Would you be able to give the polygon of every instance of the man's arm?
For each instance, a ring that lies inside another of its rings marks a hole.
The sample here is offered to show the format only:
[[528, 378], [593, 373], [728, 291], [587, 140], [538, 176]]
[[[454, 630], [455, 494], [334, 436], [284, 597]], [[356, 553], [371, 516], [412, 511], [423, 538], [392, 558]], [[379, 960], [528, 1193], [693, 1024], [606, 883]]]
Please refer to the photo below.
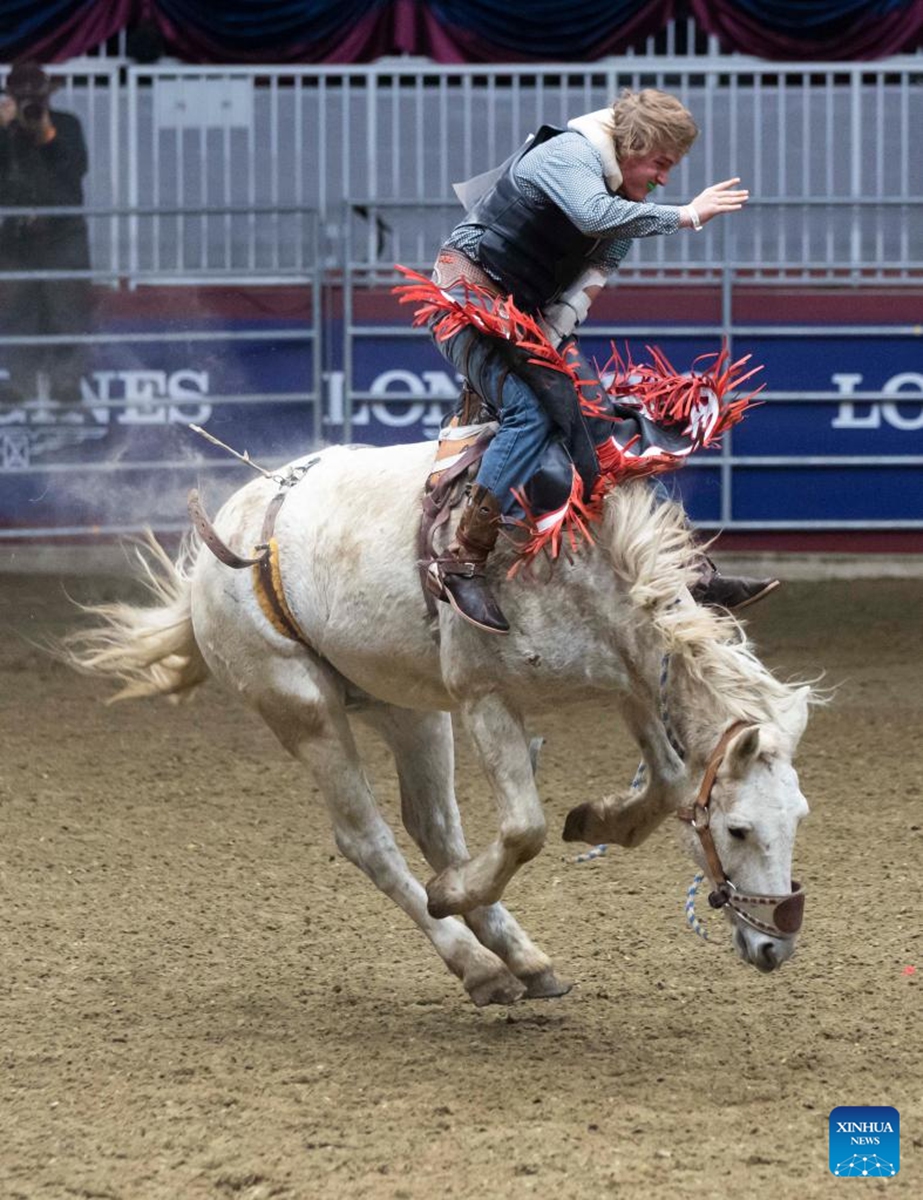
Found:
[[544, 309], [542, 315], [546, 333], [553, 344], [557, 346], [585, 321], [590, 307], [617, 269], [631, 247], [631, 238], [617, 238], [601, 243], [594, 254], [587, 262], [586, 269], [562, 295]]
[[576, 132], [568, 132], [552, 139], [525, 156], [516, 169], [517, 183], [534, 198], [549, 200], [564, 213], [581, 232], [591, 237], [627, 239], [674, 233], [682, 226], [682, 215], [680, 206], [650, 204], [627, 200], [610, 192], [604, 183], [602, 165], [598, 155], [586, 138]]

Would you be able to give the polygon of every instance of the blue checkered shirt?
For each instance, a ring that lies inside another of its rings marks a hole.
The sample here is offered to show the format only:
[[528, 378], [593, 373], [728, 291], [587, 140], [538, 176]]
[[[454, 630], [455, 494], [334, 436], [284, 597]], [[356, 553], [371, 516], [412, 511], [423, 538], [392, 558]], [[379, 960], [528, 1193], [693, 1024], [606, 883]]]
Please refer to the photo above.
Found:
[[[587, 260], [587, 266], [597, 267], [608, 275], [615, 272], [630, 248], [633, 239], [677, 232], [679, 228], [680, 207], [631, 201], [612, 194], [605, 185], [603, 160], [590, 142], [578, 132], [569, 130], [537, 146], [527, 154], [515, 168], [514, 177], [525, 196], [536, 203], [555, 204], [583, 234], [600, 239], [599, 245]], [[462, 221], [452, 232], [446, 243], [478, 262], [477, 250], [484, 228]]]

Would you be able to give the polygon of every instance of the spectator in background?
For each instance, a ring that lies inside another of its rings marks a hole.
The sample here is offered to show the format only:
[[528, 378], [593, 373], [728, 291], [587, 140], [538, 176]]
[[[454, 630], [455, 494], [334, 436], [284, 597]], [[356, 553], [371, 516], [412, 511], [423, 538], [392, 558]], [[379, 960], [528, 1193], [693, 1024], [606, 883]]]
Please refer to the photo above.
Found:
[[[0, 99], [0, 208], [31, 208], [53, 206], [83, 206], [83, 179], [87, 169], [87, 151], [81, 124], [76, 116], [51, 109], [49, 100], [56, 86], [36, 62], [14, 64], [6, 79], [5, 94]], [[26, 214], [6, 216], [0, 225], [0, 270], [10, 272], [85, 271], [90, 265], [87, 226], [83, 216], [49, 216]], [[3, 329], [7, 336], [84, 334], [88, 331], [91, 291], [87, 278], [5, 280]], [[38, 371], [45, 371], [52, 399], [66, 403], [81, 402], [80, 381], [84, 371], [85, 349], [83, 345], [23, 345], [0, 349], [0, 365], [8, 370], [9, 380], [0, 384], [0, 399], [13, 403], [36, 396]]]

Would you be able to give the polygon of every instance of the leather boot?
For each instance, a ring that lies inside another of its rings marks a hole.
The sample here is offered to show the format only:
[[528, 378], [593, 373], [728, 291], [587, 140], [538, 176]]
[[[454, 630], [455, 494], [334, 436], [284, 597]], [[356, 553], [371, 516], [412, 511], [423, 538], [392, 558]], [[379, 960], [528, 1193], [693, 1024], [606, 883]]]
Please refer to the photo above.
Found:
[[509, 625], [491, 591], [486, 579], [485, 565], [499, 534], [500, 508], [499, 499], [481, 485], [474, 485], [466, 503], [453, 541], [443, 556], [433, 562], [429, 570], [428, 582], [435, 593], [471, 624], [486, 632], [504, 634], [509, 631]]
[[736, 612], [762, 599], [781, 585], [778, 579], [768, 579], [758, 580], [745, 577], [724, 577], [710, 559], [704, 558], [699, 580], [692, 586], [691, 593], [694, 600], [700, 604]]

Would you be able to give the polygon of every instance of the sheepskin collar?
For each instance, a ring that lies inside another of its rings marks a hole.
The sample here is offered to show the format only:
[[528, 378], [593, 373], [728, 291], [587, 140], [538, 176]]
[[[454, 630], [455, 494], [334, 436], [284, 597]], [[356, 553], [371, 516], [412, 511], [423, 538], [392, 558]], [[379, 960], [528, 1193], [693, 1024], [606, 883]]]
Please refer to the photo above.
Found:
[[602, 158], [606, 183], [614, 194], [622, 184], [622, 174], [616, 157], [610, 109], [606, 108], [571, 119], [568, 123], [568, 129], [575, 131], [587, 138]]

